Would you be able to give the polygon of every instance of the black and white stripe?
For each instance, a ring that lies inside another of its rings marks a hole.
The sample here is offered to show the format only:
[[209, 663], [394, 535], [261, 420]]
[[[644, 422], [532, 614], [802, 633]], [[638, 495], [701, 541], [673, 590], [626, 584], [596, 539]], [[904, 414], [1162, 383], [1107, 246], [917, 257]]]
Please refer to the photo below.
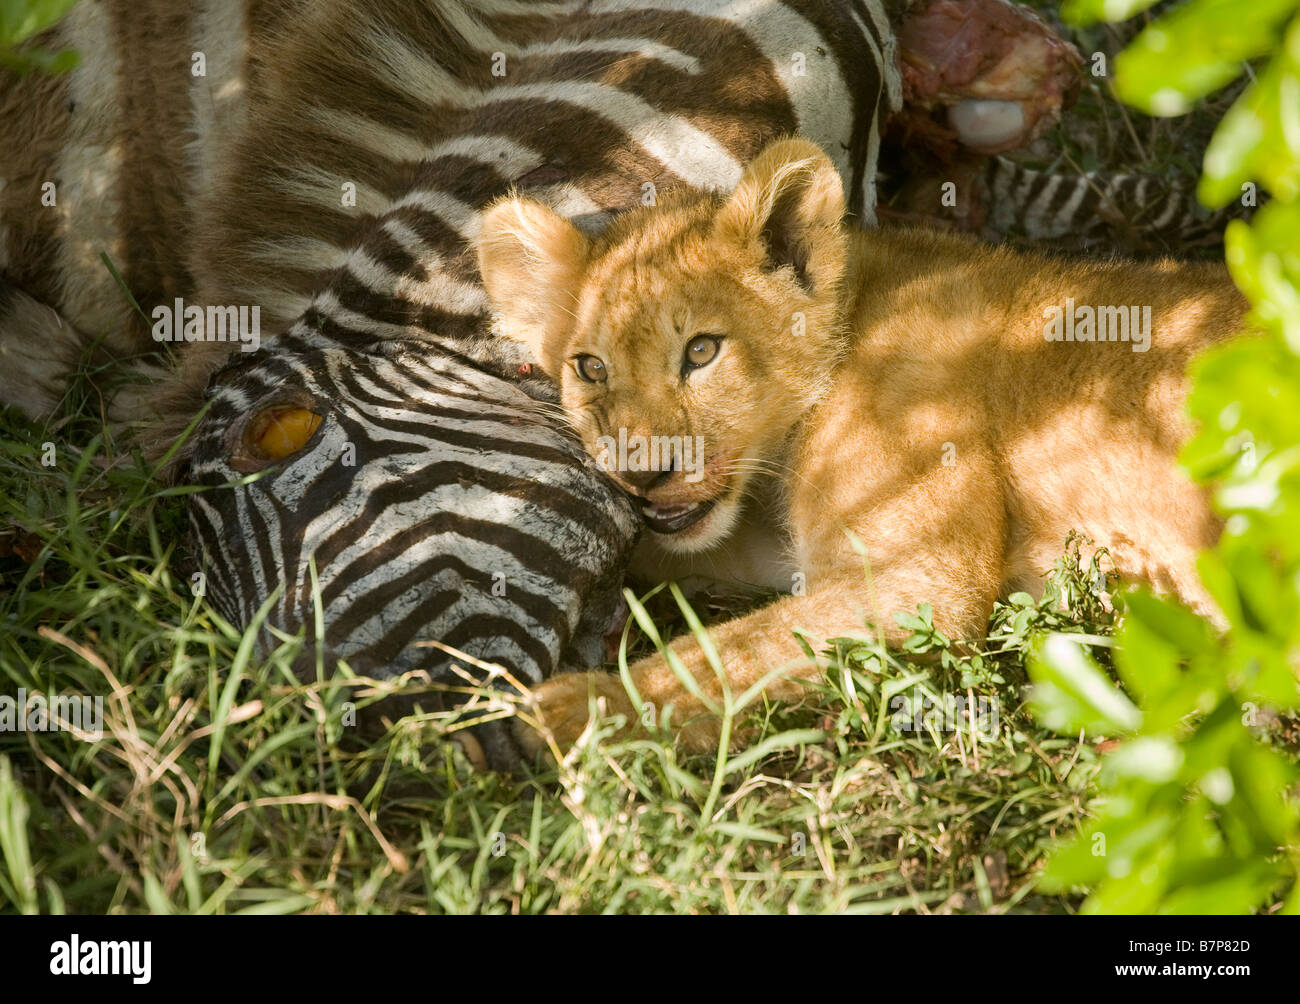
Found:
[[[209, 594], [216, 607], [242, 624], [276, 588], [282, 590], [270, 621], [290, 631], [314, 622], [314, 603], [306, 558], [315, 556], [328, 648], [357, 667], [389, 674], [432, 663], [431, 653], [410, 647], [416, 641], [436, 638], [532, 680], [562, 659], [599, 661], [601, 636], [618, 604], [617, 566], [635, 532], [635, 517], [624, 499], [607, 490], [570, 438], [519, 388], [450, 353], [430, 352], [424, 343], [392, 341], [352, 350], [304, 333], [288, 337], [282, 347], [222, 371], [209, 420], [211, 430], [234, 427], [244, 415], [288, 394], [307, 396], [325, 420], [308, 449], [269, 469], [253, 484], [195, 495], [191, 521], [208, 560]], [[225, 436], [200, 441], [190, 471], [198, 483], [225, 483]]]
[[[395, 108], [437, 108], [437, 127], [412, 128], [410, 116], [377, 117], [373, 101], [342, 108], [298, 94], [299, 118], [334, 138], [314, 161], [311, 152], [262, 168], [261, 189], [319, 210], [320, 224], [288, 233], [231, 225], [246, 240], [222, 254], [244, 264], [229, 284], [231, 297], [296, 309], [280, 336], [216, 373], [209, 388], [209, 408], [195, 436], [188, 477], [212, 489], [194, 496], [191, 513], [213, 603], [232, 623], [247, 624], [273, 591], [281, 590], [270, 620], [282, 630], [312, 629], [315, 616], [308, 561], [315, 559], [327, 651], [365, 672], [385, 674], [446, 662], [420, 643], [437, 639], [535, 682], [562, 666], [593, 665], [616, 613], [622, 566], [638, 529], [634, 511], [558, 422], [541, 379], [521, 378], [530, 363], [516, 342], [493, 338], [470, 247], [483, 206], [514, 188], [524, 188], [592, 230], [654, 190], [684, 185], [721, 190], [734, 186], [746, 161], [775, 136], [800, 131], [830, 150], [853, 187], [855, 212], [871, 220], [881, 118], [897, 107], [899, 91], [890, 26], [880, 0], [822, 4], [811, 0], [602, 0], [524, 5], [497, 0], [437, 4], [442, 26], [472, 51], [453, 58], [394, 32], [400, 5], [388, 0], [358, 15], [351, 35], [378, 92], [392, 96]], [[252, 415], [283, 402], [305, 402], [325, 420], [304, 449], [249, 479], [231, 466], [231, 438]], [[359, 182], [355, 226], [339, 227], [336, 192], [351, 178]], [[505, 54], [504, 79], [464, 69], [491, 64], [494, 52]], [[338, 150], [358, 151], [357, 170], [351, 172]]]
[[986, 227], [995, 236], [1020, 236], [1039, 244], [1067, 242], [1074, 250], [1121, 249], [1137, 254], [1185, 253], [1197, 245], [1218, 245], [1228, 220], [1249, 217], [1254, 208], [1233, 204], [1214, 212], [1202, 207], [1193, 187], [1146, 175], [1099, 172], [1069, 174], [1033, 170], [1006, 158], [995, 157], [984, 163], [977, 184], [976, 201], [988, 207]]

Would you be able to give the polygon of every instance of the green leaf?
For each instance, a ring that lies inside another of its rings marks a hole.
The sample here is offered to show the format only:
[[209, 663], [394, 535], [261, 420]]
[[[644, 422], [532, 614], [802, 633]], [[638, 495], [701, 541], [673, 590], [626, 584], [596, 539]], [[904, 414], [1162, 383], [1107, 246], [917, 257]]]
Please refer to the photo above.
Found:
[[1153, 784], [1160, 784], [1176, 779], [1184, 763], [1184, 755], [1178, 744], [1171, 737], [1138, 737], [1126, 743], [1104, 759], [1102, 777], [1108, 783], [1113, 784], [1122, 779], [1137, 779]]
[[1029, 664], [1030, 674], [1037, 684], [1031, 697], [1031, 704], [1037, 717], [1049, 728], [1057, 732], [1076, 733], [1081, 730], [1091, 735], [1103, 735], [1134, 731], [1141, 723], [1141, 713], [1110, 681], [1072, 635], [1056, 633], [1035, 641], [1031, 648]]
[[1263, 862], [1248, 863], [1236, 863], [1236, 867], [1225, 877], [1215, 881], [1186, 886], [1172, 891], [1160, 905], [1159, 914], [1217, 915], [1241, 915], [1251, 913], [1279, 882], [1276, 871]]
[[1252, 824], [1260, 829], [1260, 839], [1279, 848], [1294, 838], [1300, 810], [1278, 796], [1296, 782], [1297, 770], [1278, 753], [1255, 742], [1242, 742], [1232, 751], [1229, 763], [1234, 785]]
[[1256, 178], [1278, 198], [1292, 202], [1300, 192], [1300, 160], [1294, 156], [1294, 131], [1298, 113], [1296, 87], [1300, 72], [1300, 18], [1288, 27], [1284, 45], [1224, 118], [1207, 148], [1204, 174], [1199, 188], [1202, 199], [1212, 205], [1220, 205], [1240, 195], [1243, 185]]
[[1061, 6], [1061, 16], [1066, 23], [1080, 26], [1084, 26], [1101, 21], [1122, 21], [1155, 5], [1160, 0], [1066, 0]]
[[803, 729], [783, 732], [768, 737], [758, 744], [727, 760], [726, 771], [729, 774], [745, 768], [779, 750], [821, 742], [826, 739], [826, 732], [819, 730]]
[[1183, 114], [1190, 110], [1192, 103], [1234, 81], [1244, 70], [1243, 62], [1268, 53], [1276, 44], [1282, 22], [1295, 11], [1295, 0], [1252, 0], [1250, 17], [1243, 17], [1240, 0], [1199, 0], [1174, 10], [1148, 27], [1116, 58], [1116, 91], [1120, 98], [1152, 115], [1167, 116]]
[[1193, 613], [1141, 589], [1127, 594], [1128, 614], [1118, 636], [1119, 644], [1115, 651], [1116, 666], [1124, 682], [1144, 704], [1156, 703], [1176, 685], [1180, 678], [1182, 661], [1192, 654], [1208, 651], [1213, 645], [1209, 626]]
[[20, 74], [35, 70], [53, 74], [65, 73], [80, 64], [80, 53], [70, 49], [55, 52], [33, 48], [26, 48], [19, 50], [9, 50], [0, 45], [0, 66], [6, 66]]
[[1300, 234], [1293, 229], [1300, 220], [1300, 207], [1292, 203], [1274, 202], [1260, 210], [1250, 226], [1236, 220], [1226, 234], [1227, 261], [1235, 281], [1255, 306], [1253, 317], [1259, 323], [1278, 326], [1292, 353], [1300, 352]]
[[16, 45], [54, 25], [76, 4], [77, 0], [0, 0], [0, 47]]
[[15, 776], [8, 756], [0, 756], [0, 856], [3, 860], [9, 881], [3, 884], [8, 897], [21, 912], [29, 915], [39, 912], [36, 884], [36, 875], [31, 857], [27, 828], [29, 811], [24, 790]]
[[1123, 881], [1134, 875], [1137, 863], [1176, 826], [1176, 816], [1169, 810], [1150, 811], [1146, 803], [1136, 803], [1126, 797], [1112, 800], [1106, 812], [1083, 832], [1076, 841], [1054, 854], [1039, 884], [1045, 892], [1065, 892], [1074, 887], [1097, 885], [1107, 881]]

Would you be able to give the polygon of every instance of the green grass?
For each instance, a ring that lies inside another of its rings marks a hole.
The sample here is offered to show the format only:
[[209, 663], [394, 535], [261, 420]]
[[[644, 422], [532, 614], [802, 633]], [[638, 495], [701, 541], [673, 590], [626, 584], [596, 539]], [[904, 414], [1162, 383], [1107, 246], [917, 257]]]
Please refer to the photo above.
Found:
[[[844, 645], [826, 661], [826, 685], [806, 706], [757, 709], [761, 755], [726, 762], [680, 755], [654, 739], [611, 744], [599, 734], [564, 766], [513, 778], [475, 773], [442, 735], [456, 724], [449, 713], [406, 717], [374, 742], [361, 742], [346, 713], [398, 686], [356, 679], [299, 682], [287, 671], [299, 643], [290, 638], [265, 660], [189, 591], [175, 550], [185, 530], [184, 503], [110, 437], [89, 435], [96, 421], [77, 417], [54, 433], [6, 415], [0, 422], [0, 625], [0, 690], [103, 696], [104, 735], [90, 742], [62, 732], [0, 732], [0, 898], [10, 910], [260, 912], [738, 912], [1068, 910], [1072, 902], [1034, 894], [1034, 873], [1051, 841], [1079, 824], [1098, 757], [1093, 746], [1060, 739], [1033, 725], [1022, 705], [1023, 655], [1033, 626], [1107, 631], [1087, 565], [1065, 564], [1058, 581], [1071, 592], [1076, 616], [1026, 602], [1001, 608], [983, 653], [961, 652], [919, 623], [911, 654], [893, 656], [874, 643]], [[960, 694], [999, 700], [998, 733], [974, 743], [965, 731], [901, 732], [892, 725], [901, 699]], [[46, 441], [58, 443], [54, 467], [40, 465]]]
[[[654, 738], [619, 743], [598, 732], [562, 766], [511, 777], [475, 773], [445, 735], [457, 726], [453, 714], [411, 715], [371, 740], [351, 726], [352, 712], [398, 687], [428, 690], [424, 681], [296, 680], [288, 671], [299, 644], [290, 638], [265, 659], [190, 592], [184, 573], [185, 506], [103, 425], [103, 401], [81, 382], [57, 420], [42, 428], [0, 413], [0, 695], [26, 690], [103, 697], [104, 735], [86, 742], [65, 732], [0, 732], [0, 910], [29, 912], [503, 912], [1069, 912], [1080, 902], [1035, 891], [1046, 851], [1087, 819], [1105, 744], [1061, 738], [1035, 724], [1027, 711], [1024, 661], [1033, 631], [1048, 629], [1107, 635], [1113, 627], [1087, 547], [1069, 546], [1042, 604], [1020, 597], [998, 608], [987, 639], [972, 649], [952, 645], [918, 620], [907, 652], [890, 654], [874, 643], [844, 644], [825, 656], [825, 685], [803, 705], [738, 710], [756, 720], [758, 753], [725, 760], [684, 756]], [[1132, 170], [1193, 178], [1219, 104], [1188, 120], [1158, 121], [1127, 111], [1097, 84], [1042, 147], [1085, 169]], [[968, 731], [901, 731], [893, 726], [899, 701], [957, 697], [998, 701], [997, 734], [974, 743]], [[681, 612], [662, 593], [649, 604], [661, 624], [682, 628]], [[1117, 39], [1079, 36], [1084, 52], [1118, 49]], [[57, 444], [54, 467], [40, 463], [45, 442]], [[704, 611], [717, 617], [735, 610], [725, 599]]]

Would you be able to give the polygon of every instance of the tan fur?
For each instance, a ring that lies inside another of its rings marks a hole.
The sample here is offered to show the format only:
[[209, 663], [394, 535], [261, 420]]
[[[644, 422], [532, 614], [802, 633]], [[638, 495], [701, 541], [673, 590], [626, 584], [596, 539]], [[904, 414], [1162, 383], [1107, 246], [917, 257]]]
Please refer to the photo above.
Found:
[[[799, 628], [815, 645], [873, 624], [893, 643], [905, 636], [892, 615], [931, 602], [937, 627], [953, 638], [980, 638], [998, 594], [1040, 584], [1072, 528], [1110, 548], [1118, 573], [1172, 593], [1203, 613], [1217, 615], [1195, 572], [1195, 556], [1219, 534], [1205, 494], [1176, 468], [1175, 453], [1190, 431], [1184, 412], [1185, 369], [1193, 353], [1241, 329], [1246, 306], [1220, 265], [1076, 263], [979, 245], [956, 236], [917, 229], [866, 233], [844, 227], [839, 178], [823, 153], [810, 143], [791, 139], [771, 146], [753, 163], [732, 198], [686, 197], [627, 216], [596, 244], [578, 243], [563, 220], [519, 199], [498, 204], [485, 220], [479, 251], [485, 282], [506, 333], [517, 330], [560, 383], [563, 403], [586, 446], [619, 430], [705, 437], [708, 474], [693, 485], [679, 471], [641, 493], [658, 505], [724, 496], [706, 517], [674, 536], [650, 535], [663, 572], [737, 569], [755, 560], [734, 552], [750, 511], [775, 508], [786, 522], [773, 544], [806, 579], [806, 590], [712, 631], [730, 690], [737, 695], [776, 667], [790, 667], [767, 691], [780, 698], [797, 698], [809, 669], [792, 632]], [[1079, 305], [1146, 305], [1152, 308], [1150, 351], [1134, 352], [1132, 342], [1047, 342], [1045, 312], [1071, 298]], [[618, 677], [598, 673], [555, 676], [535, 691], [542, 717], [563, 746], [586, 725], [590, 694], [637, 720]], [[636, 690], [661, 710], [672, 703], [685, 745], [704, 749], [717, 740], [718, 725], [658, 656], [631, 667]], [[702, 331], [724, 337], [714, 362], [683, 378], [683, 348]], [[689, 635], [671, 646], [714, 699], [723, 686]], [[604, 360], [608, 375], [602, 385], [582, 381], [573, 360], [584, 353]], [[521, 738], [536, 748], [539, 736], [522, 729]]]
[[[32, 41], [48, 50], [71, 48], [81, 53], [80, 65], [63, 75], [0, 71], [0, 248], [0, 297], [17, 306], [0, 314], [0, 350], [13, 367], [0, 398], [36, 418], [45, 417], [63, 395], [69, 375], [82, 355], [93, 355], [96, 364], [158, 351], [148, 327], [101, 259], [106, 253], [143, 310], [194, 293], [187, 252], [193, 235], [191, 147], [211, 137], [197, 135], [189, 101], [193, 88], [228, 84], [213, 71], [220, 64], [241, 70], [242, 49], [209, 53], [208, 77], [192, 75], [194, 5], [130, 0], [83, 0], [56, 26]], [[42, 205], [42, 184], [55, 184], [56, 205]], [[233, 10], [240, 0], [207, 6]]]
[[[68, 378], [84, 348], [86, 337], [49, 305], [59, 303], [69, 282], [60, 280], [60, 262], [64, 255], [65, 210], [41, 205], [43, 184], [62, 179], [56, 167], [61, 150], [75, 147], [75, 136], [71, 142], [68, 78], [0, 69], [0, 376], [0, 402], [13, 405], [32, 418], [47, 415], [64, 395]], [[41, 41], [48, 42], [53, 33], [48, 33]]]
[[[20, 409], [25, 415], [36, 416], [48, 414], [66, 393], [68, 375], [74, 370], [84, 348], [83, 336], [60, 317], [56, 311], [19, 291], [0, 288], [0, 310], [3, 314], [5, 328], [22, 333], [23, 341], [0, 337], [0, 400]], [[39, 353], [30, 351], [30, 346], [39, 346]]]

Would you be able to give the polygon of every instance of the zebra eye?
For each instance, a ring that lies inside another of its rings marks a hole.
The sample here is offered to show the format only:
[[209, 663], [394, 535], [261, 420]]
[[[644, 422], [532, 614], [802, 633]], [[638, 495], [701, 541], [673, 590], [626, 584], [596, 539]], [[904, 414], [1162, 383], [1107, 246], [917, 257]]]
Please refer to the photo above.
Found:
[[245, 445], [253, 455], [260, 455], [269, 461], [280, 460], [301, 450], [320, 426], [322, 419], [320, 415], [301, 407], [281, 407], [268, 409], [255, 417], [248, 425], [243, 437]]
[[230, 466], [239, 473], [255, 473], [302, 450], [322, 426], [327, 409], [309, 393], [299, 388], [285, 387], [271, 391], [255, 402], [244, 415], [230, 424], [225, 430], [223, 440]]
[[602, 382], [606, 380], [607, 372], [604, 362], [595, 356], [587, 355], [579, 355], [574, 361], [577, 372], [584, 381], [592, 383]]
[[683, 373], [705, 367], [715, 359], [720, 347], [721, 337], [712, 335], [698, 335], [687, 345], [683, 359]]

